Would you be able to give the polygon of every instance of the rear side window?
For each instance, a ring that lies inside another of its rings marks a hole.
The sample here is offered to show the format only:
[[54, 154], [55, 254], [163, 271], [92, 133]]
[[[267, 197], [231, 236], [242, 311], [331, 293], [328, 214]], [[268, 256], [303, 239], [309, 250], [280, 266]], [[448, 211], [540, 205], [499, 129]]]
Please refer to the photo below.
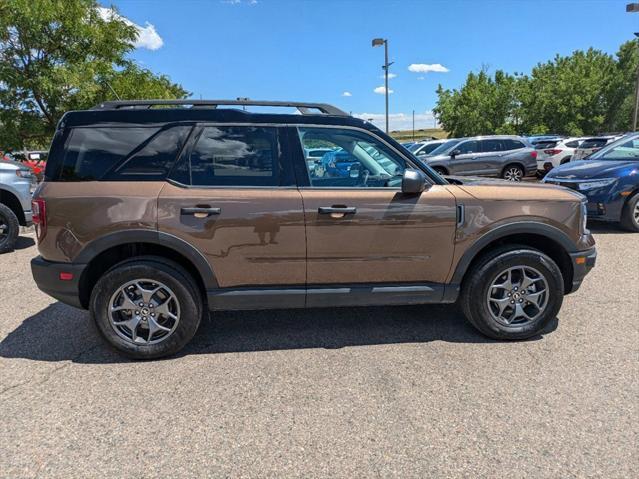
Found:
[[504, 143], [504, 149], [508, 151], [509, 150], [513, 150], [522, 149], [526, 147], [521, 141], [513, 139], [505, 139], [501, 141], [505, 142]]
[[178, 153], [186, 138], [191, 127], [185, 126], [177, 126], [164, 129], [141, 127], [74, 128], [69, 136], [62, 166], [59, 177], [60, 181], [110, 181], [129, 180], [144, 181], [163, 180], [171, 169]]
[[577, 148], [579, 145], [579, 141], [577, 140], [573, 141], [572, 141], [565, 143], [566, 146], [570, 148]]
[[497, 152], [504, 151], [503, 140], [499, 139], [489, 139], [487, 140], [483, 140], [479, 143], [481, 143], [482, 152]]
[[277, 128], [270, 127], [236, 126], [230, 127], [216, 126], [203, 128], [190, 156], [190, 183], [194, 186], [276, 186], [280, 185], [281, 169]]

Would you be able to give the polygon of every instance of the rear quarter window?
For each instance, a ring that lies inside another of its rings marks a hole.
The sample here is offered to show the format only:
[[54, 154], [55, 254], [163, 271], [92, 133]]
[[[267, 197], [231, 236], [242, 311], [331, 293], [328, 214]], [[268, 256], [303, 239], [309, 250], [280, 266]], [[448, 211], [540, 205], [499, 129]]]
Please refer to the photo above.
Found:
[[191, 127], [187, 126], [175, 126], [166, 128], [152, 127], [80, 127], [72, 129], [66, 142], [64, 157], [58, 179], [60, 181], [124, 181], [128, 180], [143, 181], [164, 180], [170, 171]]
[[512, 139], [505, 139], [504, 141], [503, 139], [505, 150], [514, 150], [526, 148], [526, 145], [522, 142], [518, 140]]

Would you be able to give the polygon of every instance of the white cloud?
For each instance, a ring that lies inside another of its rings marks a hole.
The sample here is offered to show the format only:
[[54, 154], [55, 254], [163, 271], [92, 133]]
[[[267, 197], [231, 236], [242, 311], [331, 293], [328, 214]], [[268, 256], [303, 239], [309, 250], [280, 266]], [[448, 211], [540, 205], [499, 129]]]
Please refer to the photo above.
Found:
[[[386, 90], [385, 86], [380, 86], [372, 90], [375, 92], [373, 93], [381, 94], [385, 94]], [[395, 91], [389, 88], [388, 93], [391, 94]]]
[[416, 79], [420, 80], [425, 80], [425, 77], [423, 76], [421, 76]]
[[409, 65], [408, 69], [409, 71], [419, 73], [438, 72], [442, 73], [449, 72], [449, 69], [438, 63], [434, 64], [413, 64]]
[[[389, 79], [392, 79], [397, 77], [397, 74], [393, 73], [389, 73], [388, 76]], [[379, 77], [383, 79], [386, 77], [383, 75], [382, 75]]]
[[342, 94], [343, 97], [351, 97], [352, 95], [352, 93], [348, 91], [344, 91]]
[[103, 20], [108, 21], [112, 19], [118, 19], [125, 22], [127, 24], [136, 28], [138, 35], [136, 40], [133, 44], [135, 48], [145, 48], [151, 50], [156, 50], [162, 47], [164, 42], [157, 32], [154, 25], [153, 25], [146, 21], [145, 26], [141, 26], [118, 14], [114, 10], [104, 7], [98, 7], [98, 13]]
[[[412, 129], [412, 113], [391, 113], [389, 116], [389, 127], [391, 131], [402, 130], [408, 130]], [[434, 117], [431, 111], [427, 111], [415, 114], [415, 129], [433, 128], [434, 124]], [[385, 126], [385, 117], [384, 113], [353, 113], [354, 117], [370, 121], [378, 127], [384, 130]]]
[[223, 3], [231, 5], [238, 5], [243, 3], [251, 5], [255, 5], [259, 3], [258, 0], [244, 0], [246, 1], [238, 0], [222, 0], [221, 3]]

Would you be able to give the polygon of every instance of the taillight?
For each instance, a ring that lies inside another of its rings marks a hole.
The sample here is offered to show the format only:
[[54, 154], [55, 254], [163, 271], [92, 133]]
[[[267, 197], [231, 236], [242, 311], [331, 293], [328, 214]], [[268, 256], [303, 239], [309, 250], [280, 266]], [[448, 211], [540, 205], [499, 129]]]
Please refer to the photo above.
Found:
[[32, 202], [32, 213], [33, 217], [32, 219], [35, 226], [36, 232], [36, 236], [38, 241], [43, 237], [46, 232], [47, 223], [46, 220], [46, 201], [43, 199], [33, 199]]
[[531, 154], [532, 158], [535, 159], [537, 158], [537, 151], [532, 151]]
[[553, 156], [557, 154], [561, 153], [562, 150], [558, 149], [546, 149], [548, 150], [544, 150], [544, 153], [548, 155]]

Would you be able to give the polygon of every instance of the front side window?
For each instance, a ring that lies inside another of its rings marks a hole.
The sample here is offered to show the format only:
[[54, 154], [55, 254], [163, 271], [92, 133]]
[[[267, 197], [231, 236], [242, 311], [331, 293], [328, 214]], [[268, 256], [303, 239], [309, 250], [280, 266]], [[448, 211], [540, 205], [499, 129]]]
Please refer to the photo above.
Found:
[[458, 146], [457, 145], [458, 154], [467, 154], [476, 153], [480, 151], [479, 148], [479, 142], [475, 140], [470, 140], [472, 141], [468, 141], [464, 142]]
[[307, 164], [310, 182], [312, 187], [400, 187], [402, 176], [406, 167], [405, 161], [401, 157], [380, 141], [368, 134], [353, 130], [329, 128], [298, 128], [301, 143], [304, 149], [319, 148], [324, 148], [328, 150], [314, 165]]
[[272, 127], [235, 126], [228, 127], [220, 126], [212, 126], [203, 128], [191, 153], [190, 160], [190, 183], [195, 186], [280, 186], [280, 175], [279, 148], [277, 129]]

